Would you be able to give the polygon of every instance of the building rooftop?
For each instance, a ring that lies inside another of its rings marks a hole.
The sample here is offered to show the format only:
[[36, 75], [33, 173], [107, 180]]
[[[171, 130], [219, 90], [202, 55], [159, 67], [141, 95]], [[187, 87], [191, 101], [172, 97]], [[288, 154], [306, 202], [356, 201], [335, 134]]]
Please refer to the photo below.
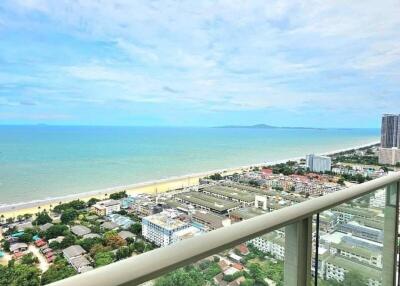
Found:
[[109, 221], [106, 221], [102, 223], [101, 226], [102, 228], [110, 230], [116, 229], [120, 226], [119, 225], [113, 222]]
[[124, 231], [120, 231], [118, 234], [118, 236], [122, 237], [121, 238], [126, 240], [128, 238], [135, 238], [136, 236], [136, 235], [129, 231], [123, 230]]
[[201, 190], [206, 191], [214, 194], [219, 195], [230, 198], [234, 200], [238, 200], [247, 202], [251, 203], [254, 202], [255, 198], [255, 194], [247, 192], [247, 191], [229, 187], [221, 186], [215, 185], [217, 186], [207, 186]]
[[379, 212], [370, 208], [361, 208], [346, 206], [339, 206], [335, 207], [331, 210], [334, 211], [341, 212], [360, 217], [369, 218], [375, 218]]
[[174, 237], [178, 239], [179, 240], [187, 239], [201, 234], [201, 231], [197, 228], [192, 226], [178, 231], [174, 233]]
[[269, 241], [273, 243], [277, 244], [284, 247], [285, 245], [285, 239], [280, 236], [276, 231], [272, 231], [274, 232], [271, 232], [261, 236], [264, 240]]
[[16, 225], [16, 227], [18, 231], [22, 231], [28, 228], [33, 228], [33, 226], [31, 222], [23, 222], [25, 223], [20, 223]]
[[71, 227], [71, 232], [76, 235], [79, 236], [81, 236], [91, 233], [91, 231], [88, 227], [81, 225], [75, 225]]
[[254, 207], [250, 207], [246, 208], [243, 208], [231, 211], [229, 216], [233, 216], [238, 217], [244, 220], [252, 218], [263, 214], [267, 213], [267, 212], [261, 209]]
[[94, 233], [88, 233], [90, 234], [83, 235], [83, 239], [94, 238], [100, 238], [102, 237], [98, 234]]
[[98, 202], [94, 205], [92, 206], [100, 208], [104, 207], [108, 207], [116, 205], [119, 205], [120, 203], [120, 202], [116, 200], [110, 199], [111, 200], [106, 200]]
[[39, 226], [39, 229], [42, 231], [46, 231], [47, 230], [52, 226], [54, 225], [51, 223], [46, 223], [46, 224]]
[[86, 251], [79, 245], [73, 245], [63, 250], [63, 254], [69, 258], [75, 257], [86, 253]]
[[208, 224], [213, 228], [217, 229], [218, 228], [223, 227], [223, 222], [226, 218], [215, 214], [203, 211], [197, 211], [193, 213], [192, 217], [201, 221], [203, 221]]
[[346, 270], [348, 271], [357, 272], [361, 274], [364, 278], [371, 278], [377, 281], [381, 281], [382, 277], [382, 271], [374, 267], [364, 265], [358, 262], [357, 262], [337, 256], [329, 256], [325, 261], [336, 266]]
[[144, 217], [143, 220], [146, 220], [158, 226], [169, 230], [173, 230], [184, 226], [188, 224], [176, 218], [173, 218], [166, 213], [165, 212], [161, 212], [150, 216]]
[[181, 193], [177, 195], [176, 196], [176, 197], [193, 204], [199, 205], [221, 212], [227, 211], [230, 209], [238, 207], [240, 205], [238, 202], [234, 202], [217, 198], [201, 193], [193, 191], [189, 192]]
[[13, 243], [15, 244], [11, 244], [10, 247], [10, 251], [13, 252], [21, 248], [26, 248], [29, 246], [25, 243]]
[[69, 262], [77, 269], [79, 269], [86, 266], [89, 266], [90, 264], [89, 260], [86, 257], [82, 256], [78, 256], [78, 257], [71, 258]]
[[222, 185], [235, 188], [239, 190], [243, 190], [249, 192], [260, 195], [265, 195], [274, 196], [278, 194], [276, 192], [272, 190], [268, 190], [250, 186], [241, 184], [234, 182], [223, 182]]
[[332, 244], [332, 247], [337, 248], [335, 249], [341, 250], [358, 255], [367, 259], [370, 259], [372, 255], [373, 256], [376, 256], [382, 253], [377, 250], [378, 249], [372, 248], [370, 249], [363, 247], [349, 244], [343, 241], [341, 243], [337, 244]]

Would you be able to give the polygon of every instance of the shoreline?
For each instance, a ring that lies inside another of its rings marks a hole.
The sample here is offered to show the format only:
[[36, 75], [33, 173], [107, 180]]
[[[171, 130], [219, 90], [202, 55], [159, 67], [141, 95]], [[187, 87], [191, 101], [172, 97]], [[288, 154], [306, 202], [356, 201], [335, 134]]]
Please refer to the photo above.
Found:
[[[91, 198], [105, 199], [109, 194], [121, 191], [125, 191], [129, 194], [142, 193], [150, 193], [148, 194], [163, 193], [172, 190], [192, 186], [198, 184], [200, 179], [215, 173], [220, 173], [227, 175], [250, 169], [252, 167], [258, 167], [288, 162], [288, 160], [297, 161], [304, 158], [303, 156], [276, 160], [229, 168], [213, 170], [202, 172], [178, 176], [174, 176], [163, 179], [107, 188], [57, 197], [35, 200], [27, 202], [23, 202], [0, 205], [0, 214], [6, 218], [10, 217], [14, 217], [28, 213], [33, 214], [43, 210], [48, 210], [56, 205], [60, 203], [65, 203], [77, 199], [88, 200]], [[374, 141], [369, 143], [352, 147], [320, 153], [319, 155], [330, 155], [355, 149], [359, 149], [379, 144], [379, 141]]]

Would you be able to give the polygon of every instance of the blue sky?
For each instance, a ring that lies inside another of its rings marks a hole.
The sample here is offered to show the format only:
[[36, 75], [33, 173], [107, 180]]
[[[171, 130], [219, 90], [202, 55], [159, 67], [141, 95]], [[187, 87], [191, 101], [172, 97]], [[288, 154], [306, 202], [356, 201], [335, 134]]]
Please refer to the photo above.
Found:
[[307, 1], [286, 0], [276, 1], [239, 1], [235, 0], [195, 1], [129, 1], [3, 0], [0, 4], [0, 124], [20, 124], [147, 125], [204, 126], [265, 123], [283, 126], [350, 127], [379, 127], [381, 113], [393, 112], [400, 113], [400, 5], [399, 0]]

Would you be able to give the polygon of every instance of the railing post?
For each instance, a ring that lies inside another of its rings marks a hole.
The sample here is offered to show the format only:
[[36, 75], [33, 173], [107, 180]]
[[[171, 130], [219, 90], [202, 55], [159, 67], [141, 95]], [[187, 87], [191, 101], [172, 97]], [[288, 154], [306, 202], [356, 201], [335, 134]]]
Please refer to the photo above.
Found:
[[396, 182], [387, 186], [386, 193], [386, 202], [384, 212], [384, 227], [383, 250], [383, 272], [382, 274], [383, 278], [383, 282], [382, 286], [394, 286], [396, 281], [397, 251], [398, 218], [399, 198], [398, 199], [399, 187], [399, 182]]
[[284, 273], [284, 286], [299, 286], [310, 285], [311, 277], [311, 268], [312, 246], [312, 217], [308, 217], [296, 223], [289, 225], [285, 228], [285, 250]]

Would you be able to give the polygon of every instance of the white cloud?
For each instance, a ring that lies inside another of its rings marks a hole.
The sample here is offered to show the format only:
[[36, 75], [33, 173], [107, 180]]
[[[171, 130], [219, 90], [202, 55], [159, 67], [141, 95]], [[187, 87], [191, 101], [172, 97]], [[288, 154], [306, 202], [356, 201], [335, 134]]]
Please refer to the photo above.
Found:
[[[381, 98], [382, 89], [369, 80], [371, 76], [384, 83], [392, 79], [380, 76], [385, 73], [396, 74], [400, 63], [400, 10], [398, 1], [391, 0], [377, 1], [373, 0], [361, 1], [328, 0], [242, 1], [237, 0], [169, 2], [165, 1], [69, 1], [65, 0], [53, 1], [29, 0], [9, 4], [21, 13], [40, 12], [64, 33], [89, 41], [99, 41], [112, 44], [127, 57], [129, 61], [100, 57], [94, 63], [89, 60], [79, 65], [64, 66], [60, 69], [68, 77], [94, 83], [101, 92], [88, 92], [84, 95], [97, 101], [110, 100], [118, 93], [118, 98], [129, 101], [150, 102], [180, 102], [213, 109], [251, 109], [275, 107], [300, 110], [312, 104], [327, 108], [350, 108], [358, 100], [366, 108], [374, 108]], [[391, 81], [392, 90], [399, 90], [399, 85]], [[166, 86], [181, 92], [177, 93], [167, 92]], [[82, 83], [82, 87], [93, 91], [90, 84]], [[334, 78], [338, 73], [342, 79]], [[342, 85], [343, 77], [348, 81]]]

